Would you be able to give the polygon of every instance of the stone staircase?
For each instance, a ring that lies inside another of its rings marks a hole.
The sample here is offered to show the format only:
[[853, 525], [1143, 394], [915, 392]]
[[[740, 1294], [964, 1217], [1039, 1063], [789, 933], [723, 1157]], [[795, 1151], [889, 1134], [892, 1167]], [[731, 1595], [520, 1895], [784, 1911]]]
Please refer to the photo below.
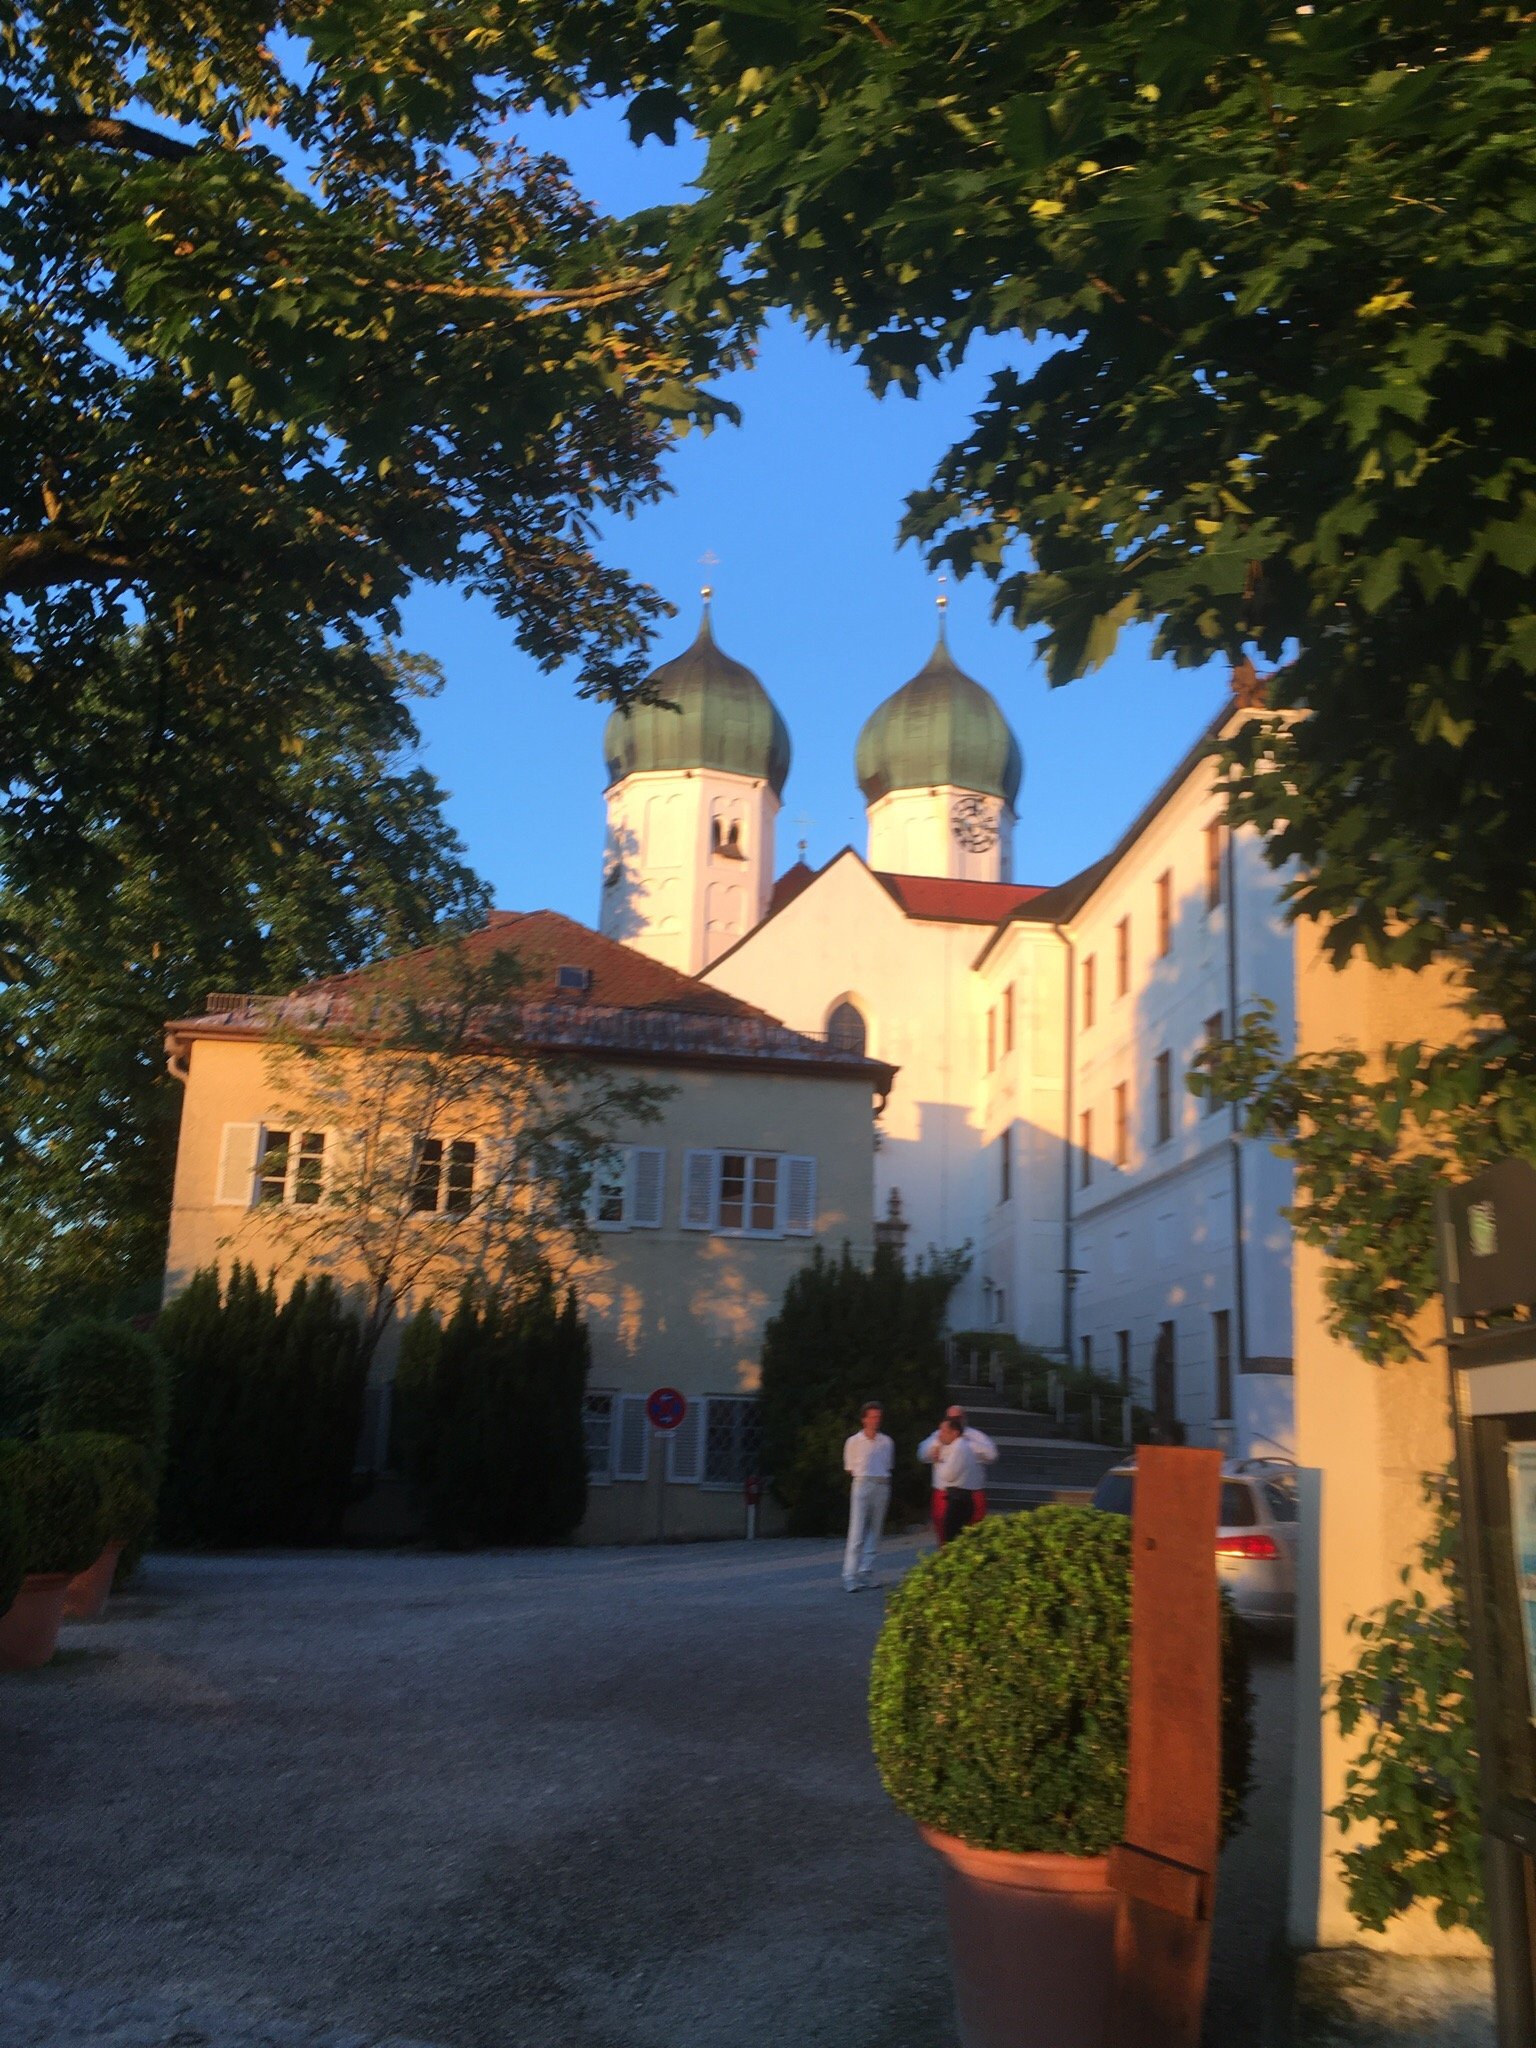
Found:
[[949, 1389], [948, 1400], [963, 1407], [970, 1423], [993, 1438], [999, 1449], [998, 1462], [988, 1470], [986, 1483], [989, 1508], [1004, 1510], [1053, 1502], [1086, 1503], [1102, 1475], [1126, 1457], [1125, 1448], [1072, 1440], [1050, 1416], [1031, 1413], [1015, 1405], [1002, 1405], [1003, 1397], [991, 1393], [984, 1406], [977, 1398], [985, 1389], [956, 1387]]

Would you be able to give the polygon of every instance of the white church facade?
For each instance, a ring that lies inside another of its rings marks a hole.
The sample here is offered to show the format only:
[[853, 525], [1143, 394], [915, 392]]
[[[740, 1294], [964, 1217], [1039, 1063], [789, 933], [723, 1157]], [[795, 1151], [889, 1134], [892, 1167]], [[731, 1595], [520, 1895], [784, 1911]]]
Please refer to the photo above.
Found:
[[601, 930], [778, 1018], [899, 1070], [874, 1134], [877, 1214], [896, 1200], [909, 1228], [908, 1253], [970, 1245], [973, 1263], [952, 1307], [955, 1328], [999, 1330], [1103, 1372], [1190, 1437], [1250, 1456], [1292, 1446], [1290, 1169], [1263, 1145], [1240, 1138], [1230, 1111], [1208, 1109], [1184, 1085], [1192, 1056], [1258, 996], [1271, 1001], [1283, 1036], [1295, 1027], [1295, 939], [1280, 910], [1280, 882], [1254, 837], [1226, 832], [1204, 733], [1108, 854], [1078, 877], [1047, 887], [1012, 880], [1012, 839], [1025, 764], [996, 700], [956, 666], [943, 635], [920, 673], [873, 710], [859, 737], [855, 764], [867, 811], [867, 846], [776, 874], [773, 831], [790, 765], [790, 735], [760, 680], [715, 645], [707, 609], [695, 644], [657, 672], [663, 703], [613, 713], [606, 731], [608, 829]]

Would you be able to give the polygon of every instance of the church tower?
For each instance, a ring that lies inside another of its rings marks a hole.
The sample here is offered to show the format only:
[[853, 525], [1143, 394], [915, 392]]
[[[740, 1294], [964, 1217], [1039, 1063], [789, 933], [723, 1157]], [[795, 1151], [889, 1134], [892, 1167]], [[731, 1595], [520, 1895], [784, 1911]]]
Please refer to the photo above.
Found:
[[762, 919], [774, 881], [774, 826], [790, 762], [790, 740], [783, 720], [755, 673], [721, 651], [713, 638], [708, 587], [699, 633], [688, 650], [657, 668], [652, 678], [659, 700], [614, 711], [604, 730], [608, 825], [599, 929], [682, 971], [697, 974]]
[[959, 669], [948, 649], [941, 597], [939, 638], [925, 668], [874, 711], [859, 735], [856, 757], [857, 775], [866, 800], [869, 866], [878, 871], [996, 882], [1012, 880], [1012, 836], [1023, 765], [1018, 743], [991, 694]]

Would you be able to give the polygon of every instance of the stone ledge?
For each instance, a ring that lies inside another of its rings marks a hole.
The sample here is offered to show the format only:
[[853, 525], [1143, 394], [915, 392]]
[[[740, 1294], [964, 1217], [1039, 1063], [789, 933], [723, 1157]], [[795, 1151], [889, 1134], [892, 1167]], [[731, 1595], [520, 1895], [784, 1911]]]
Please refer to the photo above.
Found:
[[1486, 1960], [1399, 1956], [1358, 1948], [1314, 1952], [1295, 1958], [1292, 2048], [1495, 2048], [1491, 1966]]

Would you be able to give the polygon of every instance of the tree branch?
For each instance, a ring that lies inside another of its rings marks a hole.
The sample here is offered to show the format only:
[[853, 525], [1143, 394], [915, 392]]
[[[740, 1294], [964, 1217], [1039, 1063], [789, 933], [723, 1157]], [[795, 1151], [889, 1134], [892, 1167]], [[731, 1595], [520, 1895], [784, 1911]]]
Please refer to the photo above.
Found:
[[[583, 287], [557, 288], [525, 288], [473, 282], [387, 280], [385, 288], [408, 296], [444, 298], [453, 301], [483, 301], [516, 305], [522, 310], [545, 312], [594, 309], [636, 295], [666, 280], [670, 273], [670, 265], [647, 272], [634, 274]], [[352, 282], [367, 286], [370, 281], [359, 277]]]
[[0, 595], [24, 595], [66, 582], [104, 584], [133, 577], [142, 566], [134, 558], [104, 543], [75, 539], [54, 531], [0, 538]]
[[65, 145], [94, 144], [166, 161], [179, 161], [193, 154], [196, 146], [127, 120], [21, 109], [0, 111], [0, 147], [26, 148], [41, 145]]

